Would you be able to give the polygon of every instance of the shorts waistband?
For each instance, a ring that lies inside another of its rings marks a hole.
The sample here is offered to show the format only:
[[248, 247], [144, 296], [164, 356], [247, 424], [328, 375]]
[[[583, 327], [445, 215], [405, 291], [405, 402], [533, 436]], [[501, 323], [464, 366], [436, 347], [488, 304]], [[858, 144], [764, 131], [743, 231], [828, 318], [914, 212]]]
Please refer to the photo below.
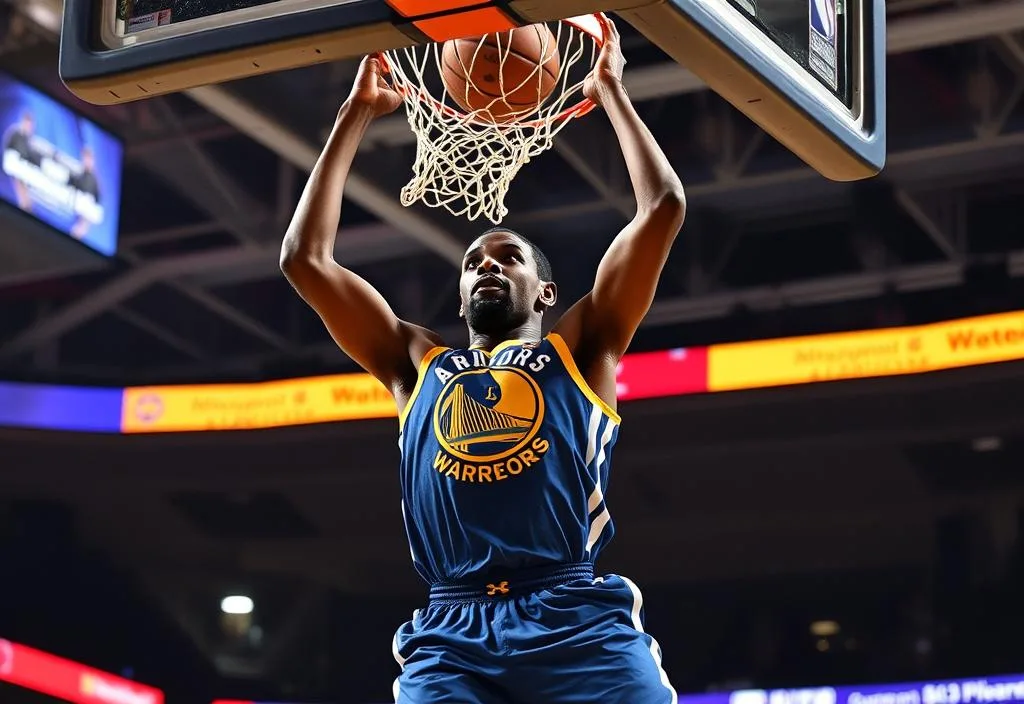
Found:
[[437, 583], [430, 587], [430, 604], [446, 604], [507, 598], [539, 591], [577, 580], [592, 580], [594, 575], [594, 564], [587, 562], [581, 563], [567, 563], [541, 567], [511, 570], [504, 572], [496, 570], [492, 576], [482, 576], [467, 580]]

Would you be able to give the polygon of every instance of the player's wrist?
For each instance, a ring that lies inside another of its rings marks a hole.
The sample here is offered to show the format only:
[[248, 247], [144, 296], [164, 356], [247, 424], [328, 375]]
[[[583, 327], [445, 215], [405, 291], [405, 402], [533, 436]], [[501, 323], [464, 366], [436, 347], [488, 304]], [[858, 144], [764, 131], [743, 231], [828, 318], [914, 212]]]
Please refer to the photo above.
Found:
[[627, 96], [626, 90], [622, 83], [621, 78], [610, 73], [603, 73], [596, 76], [595, 86], [596, 100], [599, 104], [604, 104], [607, 99]]
[[340, 108], [336, 117], [336, 123], [341, 123], [345, 121], [355, 121], [366, 125], [376, 117], [376, 112], [375, 105], [371, 102], [364, 101], [353, 97], [349, 97], [343, 103]]

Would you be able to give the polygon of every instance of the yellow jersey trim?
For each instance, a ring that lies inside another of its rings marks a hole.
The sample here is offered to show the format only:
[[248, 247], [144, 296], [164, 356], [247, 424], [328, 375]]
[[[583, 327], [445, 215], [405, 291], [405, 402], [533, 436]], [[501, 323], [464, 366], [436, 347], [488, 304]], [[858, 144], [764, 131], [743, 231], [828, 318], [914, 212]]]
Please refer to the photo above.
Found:
[[405, 406], [399, 416], [399, 424], [400, 430], [404, 428], [404, 424], [409, 413], [421, 389], [428, 368], [430, 364], [437, 356], [452, 348], [441, 346], [435, 346], [429, 350], [424, 356], [419, 365], [416, 383], [412, 392], [409, 397]]
[[472, 346], [468, 349], [479, 351], [490, 357], [509, 347], [517, 345], [521, 345], [527, 342], [526, 340], [518, 339], [512, 339], [510, 340], [506, 340], [498, 344], [490, 351], [478, 347]]
[[585, 396], [596, 405], [613, 421], [617, 424], [621, 423], [621, 418], [618, 413], [599, 397], [587, 383], [580, 372], [564, 339], [558, 333], [549, 333], [548, 338], [558, 354], [570, 376]]

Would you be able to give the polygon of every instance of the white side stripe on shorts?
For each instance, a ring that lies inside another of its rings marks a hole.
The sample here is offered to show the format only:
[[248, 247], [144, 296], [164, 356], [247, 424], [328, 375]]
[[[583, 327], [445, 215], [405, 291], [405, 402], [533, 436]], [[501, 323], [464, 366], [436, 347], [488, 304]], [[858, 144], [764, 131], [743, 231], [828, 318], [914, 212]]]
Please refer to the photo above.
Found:
[[[393, 638], [392, 649], [392, 653], [401, 670], [404, 670], [405, 659], [400, 655], [398, 647], [398, 632], [397, 630]], [[400, 676], [394, 679], [392, 689], [393, 698], [396, 703], [398, 702], [400, 693]]]
[[[645, 633], [640, 617], [643, 601], [643, 597], [637, 585], [629, 579], [620, 576], [632, 593], [633, 599], [633, 606], [631, 612], [631, 619], [634, 628], [641, 633]], [[676, 693], [669, 680], [667, 673], [662, 667], [662, 655], [660, 647], [656, 640], [650, 635], [646, 634], [651, 639], [650, 652], [655, 661], [662, 684], [668, 689], [672, 696], [672, 702], [676, 702], [678, 698]]]
[[[392, 644], [392, 653], [395, 660], [398, 664], [401, 670], [404, 670], [406, 658], [402, 657], [399, 651], [398, 637], [404, 625], [394, 633]], [[396, 677], [393, 683], [392, 691], [394, 700], [397, 704], [400, 692], [400, 677]], [[413, 627], [420, 610], [416, 609], [413, 613], [412, 618]]]
[[399, 631], [396, 631], [393, 638], [392, 647], [392, 653], [395, 660], [400, 668], [404, 669], [406, 659], [402, 657], [399, 651], [398, 638]]

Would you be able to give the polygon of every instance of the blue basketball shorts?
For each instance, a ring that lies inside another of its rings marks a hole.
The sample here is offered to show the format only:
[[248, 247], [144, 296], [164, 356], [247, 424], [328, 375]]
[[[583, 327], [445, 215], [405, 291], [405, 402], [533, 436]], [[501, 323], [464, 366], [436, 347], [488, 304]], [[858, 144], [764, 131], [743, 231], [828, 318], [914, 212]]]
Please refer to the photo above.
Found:
[[429, 605], [418, 611], [395, 634], [392, 651], [402, 670], [394, 685], [395, 702], [404, 704], [676, 704], [676, 695], [661, 665], [661, 651], [656, 641], [643, 631], [643, 599], [635, 583], [616, 574], [595, 578], [589, 576], [534, 590], [502, 580], [480, 586], [476, 594], [450, 594], [439, 597], [433, 588]]

